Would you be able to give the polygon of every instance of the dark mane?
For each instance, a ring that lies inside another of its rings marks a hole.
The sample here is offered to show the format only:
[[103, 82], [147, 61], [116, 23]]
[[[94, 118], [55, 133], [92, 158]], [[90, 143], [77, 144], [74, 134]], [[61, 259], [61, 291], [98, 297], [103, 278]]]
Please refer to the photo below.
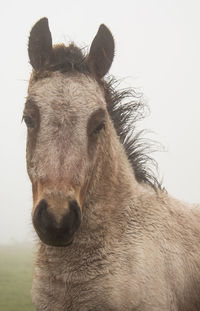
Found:
[[105, 82], [105, 91], [108, 111], [113, 122], [114, 126], [122, 144], [123, 145], [136, 177], [137, 181], [147, 183], [155, 189], [157, 188], [161, 189], [162, 187], [156, 176], [158, 167], [157, 162], [149, 155], [155, 151], [155, 144], [149, 139], [145, 139], [143, 134], [147, 131], [143, 130], [137, 132], [136, 128], [137, 122], [145, 117], [145, 111], [147, 107], [142, 100], [142, 94], [136, 93], [133, 88], [118, 90], [119, 81], [112, 77], [109, 77], [107, 82]]
[[[103, 88], [104, 88], [108, 111], [120, 140], [123, 145], [136, 177], [137, 181], [141, 183], [146, 183], [150, 185], [154, 188], [161, 188], [161, 184], [158, 180], [154, 172], [157, 171], [157, 163], [150, 155], [153, 151], [151, 142], [144, 139], [143, 136], [144, 131], [136, 132], [136, 122], [144, 117], [145, 106], [141, 99], [141, 95], [138, 95], [133, 89], [117, 90], [119, 82], [112, 77], [108, 77], [103, 81], [98, 81]], [[34, 78], [36, 79], [44, 77], [53, 71], [59, 71], [63, 73], [76, 71], [88, 75], [90, 74], [89, 69], [85, 60], [87, 56], [83, 53], [81, 49], [77, 47], [72, 43], [67, 47], [64, 45], [58, 45], [54, 47], [50, 63], [42, 72], [34, 72]]]

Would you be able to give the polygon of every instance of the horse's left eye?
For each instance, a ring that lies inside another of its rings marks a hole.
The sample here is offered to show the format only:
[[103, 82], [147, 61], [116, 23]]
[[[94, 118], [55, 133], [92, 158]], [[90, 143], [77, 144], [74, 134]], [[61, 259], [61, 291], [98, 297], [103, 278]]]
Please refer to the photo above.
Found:
[[27, 127], [32, 128], [34, 127], [34, 123], [33, 119], [29, 116], [23, 116], [23, 119], [25, 123], [27, 126]]
[[103, 129], [105, 129], [105, 122], [103, 122], [99, 124], [96, 128], [93, 133], [96, 134], [97, 134]]

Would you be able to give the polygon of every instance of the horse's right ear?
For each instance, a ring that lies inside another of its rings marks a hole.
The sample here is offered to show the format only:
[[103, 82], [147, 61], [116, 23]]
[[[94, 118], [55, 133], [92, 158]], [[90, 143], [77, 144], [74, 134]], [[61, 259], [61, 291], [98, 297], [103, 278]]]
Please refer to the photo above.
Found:
[[38, 70], [44, 67], [50, 60], [50, 59], [52, 52], [52, 39], [48, 24], [48, 19], [46, 18], [42, 18], [34, 25], [30, 33], [29, 41], [28, 46], [28, 51], [30, 62], [31, 66], [32, 65], [33, 69]]

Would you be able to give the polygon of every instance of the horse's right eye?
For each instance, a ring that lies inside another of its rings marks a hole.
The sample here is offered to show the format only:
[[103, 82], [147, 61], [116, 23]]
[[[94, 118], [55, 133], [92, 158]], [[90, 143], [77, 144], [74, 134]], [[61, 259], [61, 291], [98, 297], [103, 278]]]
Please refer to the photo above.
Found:
[[25, 123], [28, 128], [33, 128], [34, 127], [34, 123], [33, 119], [29, 116], [23, 116], [23, 119]]

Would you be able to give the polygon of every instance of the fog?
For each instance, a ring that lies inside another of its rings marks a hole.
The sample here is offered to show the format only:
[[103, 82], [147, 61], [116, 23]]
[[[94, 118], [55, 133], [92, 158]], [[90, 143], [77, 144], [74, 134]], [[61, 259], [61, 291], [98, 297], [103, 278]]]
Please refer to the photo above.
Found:
[[170, 194], [182, 200], [190, 202], [200, 202], [199, 180], [200, 170], [199, 162], [200, 156], [199, 136], [200, 130], [200, 89], [199, 84], [200, 62], [200, 23], [199, 14], [200, 6], [199, 1], [158, 0], [104, 1], [75, 0], [71, 1], [37, 1], [12, 1], [8, 0], [1, 5], [0, 15], [1, 55], [0, 61], [1, 75], [0, 133], [1, 151], [0, 201], [1, 205], [0, 230], [0, 243], [7, 243], [11, 241], [34, 241], [34, 235], [31, 223], [32, 196], [30, 183], [26, 173], [25, 158], [26, 130], [25, 126], [21, 121], [31, 67], [28, 62], [27, 45], [30, 29], [37, 20], [44, 16], [48, 17], [54, 43], [68, 43], [72, 41], [82, 47], [89, 46], [101, 23], [107, 24], [114, 36], [116, 45], [116, 54], [110, 73], [123, 80], [123, 87], [131, 86], [144, 93], [145, 100], [149, 106], [152, 113], [142, 122], [139, 127], [153, 130], [149, 137], [162, 143], [166, 151], [153, 154], [158, 163], [160, 176], [163, 180], [163, 184]]

